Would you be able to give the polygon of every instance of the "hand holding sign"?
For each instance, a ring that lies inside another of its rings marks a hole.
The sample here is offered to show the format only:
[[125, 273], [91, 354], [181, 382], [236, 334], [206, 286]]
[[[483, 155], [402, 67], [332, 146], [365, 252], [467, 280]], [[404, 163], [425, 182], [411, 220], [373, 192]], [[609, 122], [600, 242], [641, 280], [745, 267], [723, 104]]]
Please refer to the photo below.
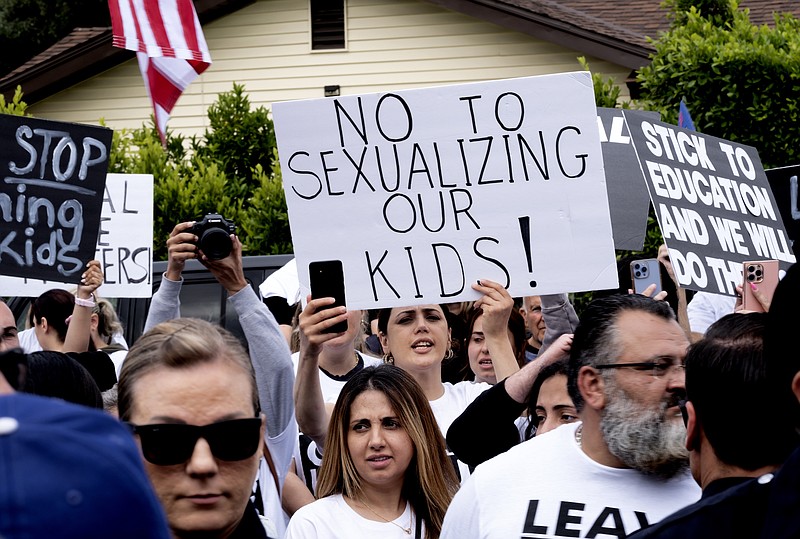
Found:
[[86, 271], [81, 276], [81, 282], [77, 289], [76, 297], [80, 299], [89, 299], [93, 294], [103, 283], [103, 274], [99, 260], [92, 260], [88, 262]]
[[670, 256], [677, 279], [681, 286], [721, 294], [733, 295], [737, 284], [742, 282], [742, 262], [758, 258], [780, 260], [784, 270], [796, 260], [789, 246], [783, 223], [755, 148], [750, 147], [652, 120], [634, 112], [623, 111]]

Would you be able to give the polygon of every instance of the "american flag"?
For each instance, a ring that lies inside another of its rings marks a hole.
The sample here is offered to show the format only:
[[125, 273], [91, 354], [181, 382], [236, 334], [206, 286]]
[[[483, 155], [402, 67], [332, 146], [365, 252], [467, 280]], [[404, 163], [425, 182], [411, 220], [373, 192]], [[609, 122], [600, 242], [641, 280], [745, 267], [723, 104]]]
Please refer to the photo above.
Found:
[[109, 0], [114, 46], [135, 51], [148, 94], [152, 102], [156, 124], [162, 143], [166, 145], [166, 125], [172, 110], [179, 97], [192, 81], [209, 67], [211, 58], [192, 0]]

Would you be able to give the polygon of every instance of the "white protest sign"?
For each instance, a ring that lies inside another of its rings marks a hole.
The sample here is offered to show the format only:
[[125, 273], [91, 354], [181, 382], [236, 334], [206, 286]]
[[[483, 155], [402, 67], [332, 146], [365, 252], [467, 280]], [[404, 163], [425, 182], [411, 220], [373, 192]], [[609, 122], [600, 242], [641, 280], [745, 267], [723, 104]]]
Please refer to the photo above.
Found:
[[787, 239], [786, 231], [757, 152], [755, 148], [663, 123], [630, 111], [623, 111], [677, 279], [683, 287], [734, 296], [736, 285], [742, 283], [742, 262], [768, 259], [780, 260], [783, 270], [796, 261]]
[[480, 279], [496, 280], [516, 296], [617, 287], [616, 266], [591, 75], [588, 71], [384, 93], [276, 103], [272, 107], [299, 279], [307, 287], [309, 262], [321, 260], [343, 261], [348, 308], [370, 308], [474, 300], [480, 296], [469, 286]]
[[[150, 297], [152, 293], [153, 197], [153, 176], [141, 174], [107, 174], [95, 258], [101, 262], [105, 281], [97, 292], [104, 297]], [[74, 289], [76, 285], [49, 281], [0, 276], [0, 295], [34, 297], [52, 288]]]

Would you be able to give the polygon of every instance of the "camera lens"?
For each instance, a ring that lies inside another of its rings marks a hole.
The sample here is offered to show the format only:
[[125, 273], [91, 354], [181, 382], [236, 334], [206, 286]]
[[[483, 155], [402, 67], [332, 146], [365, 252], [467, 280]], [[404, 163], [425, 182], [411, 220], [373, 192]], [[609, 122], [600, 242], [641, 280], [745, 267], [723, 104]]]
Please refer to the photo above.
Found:
[[747, 267], [747, 271], [750, 272], [754, 272], [756, 268], [754, 265], [750, 265]]
[[748, 274], [747, 279], [749, 281], [754, 281], [756, 277], [752, 274]]
[[198, 244], [203, 253], [211, 260], [219, 260], [227, 257], [232, 252], [232, 243], [229, 234], [221, 228], [214, 227], [204, 231], [198, 242]]

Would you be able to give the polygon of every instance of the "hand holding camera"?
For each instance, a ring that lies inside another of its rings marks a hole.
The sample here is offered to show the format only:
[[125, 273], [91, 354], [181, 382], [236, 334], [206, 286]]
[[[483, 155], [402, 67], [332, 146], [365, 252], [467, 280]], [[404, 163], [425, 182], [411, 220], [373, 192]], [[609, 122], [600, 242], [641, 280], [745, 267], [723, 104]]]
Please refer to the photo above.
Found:
[[180, 280], [186, 260], [200, 258], [198, 250], [210, 261], [220, 260], [229, 256], [233, 248], [233, 243], [230, 236], [236, 229], [236, 225], [230, 221], [217, 214], [207, 214], [201, 221], [180, 223], [175, 226], [167, 240], [168, 256], [168, 266], [165, 275], [167, 279], [175, 281]]
[[233, 247], [230, 235], [236, 233], [236, 225], [231, 221], [226, 219], [218, 214], [213, 214], [209, 213], [200, 221], [195, 223], [188, 231], [198, 237], [197, 246], [202, 252], [208, 260], [219, 260], [225, 258], [230, 255]]

